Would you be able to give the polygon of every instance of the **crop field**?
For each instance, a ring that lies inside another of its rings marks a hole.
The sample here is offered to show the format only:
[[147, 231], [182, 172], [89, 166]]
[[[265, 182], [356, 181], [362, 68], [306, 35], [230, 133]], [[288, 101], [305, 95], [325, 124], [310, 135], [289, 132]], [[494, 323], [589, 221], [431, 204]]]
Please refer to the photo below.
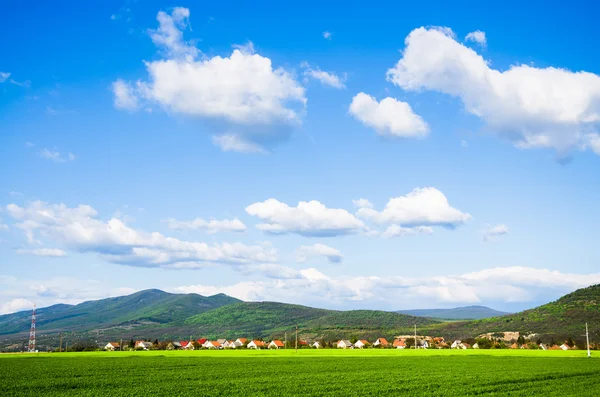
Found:
[[0, 355], [0, 396], [11, 396], [193, 396], [302, 395], [306, 396], [407, 395], [458, 396], [484, 394], [523, 396], [541, 395], [550, 396], [600, 396], [600, 358], [587, 359], [585, 351], [530, 351], [496, 350], [438, 351], [430, 350], [408, 351], [370, 349], [361, 351], [342, 350], [258, 351], [200, 351], [96, 352], [92, 353], [8, 354]]

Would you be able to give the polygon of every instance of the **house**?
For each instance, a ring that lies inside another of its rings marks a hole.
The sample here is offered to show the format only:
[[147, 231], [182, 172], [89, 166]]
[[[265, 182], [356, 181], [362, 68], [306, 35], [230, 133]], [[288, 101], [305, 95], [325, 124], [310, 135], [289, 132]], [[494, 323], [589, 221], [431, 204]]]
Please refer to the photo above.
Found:
[[373, 343], [373, 347], [382, 347], [384, 348], [389, 346], [389, 342], [384, 338], [379, 338]]
[[395, 339], [393, 343], [393, 347], [398, 349], [402, 349], [406, 348], [406, 346], [405, 339]]
[[424, 340], [420, 346], [417, 347], [420, 348], [425, 349], [429, 348], [429, 344], [427, 340]]
[[435, 337], [431, 340], [435, 343], [438, 344], [444, 343], [445, 341], [443, 337]]
[[152, 342], [142, 341], [136, 341], [135, 344], [135, 348], [138, 349], [138, 348], [140, 349], [147, 350], [153, 346]]
[[315, 341], [312, 345], [311, 343], [311, 347], [314, 348], [318, 349], [321, 348], [321, 344], [317, 341]]
[[118, 342], [109, 342], [104, 348], [104, 350], [108, 350], [112, 351], [116, 350], [120, 350], [120, 343]]
[[565, 343], [564, 343], [558, 347], [562, 350], [567, 350], [572, 349]]
[[285, 348], [285, 347], [284, 343], [279, 340], [274, 340], [270, 342], [268, 346], [269, 349], [276, 349]]
[[235, 341], [231, 340], [232, 341], [226, 341], [222, 344], [223, 348], [235, 348]]
[[200, 338], [202, 339], [198, 339], [197, 342], [200, 346], [203, 346], [208, 340], [205, 338]]
[[301, 340], [299, 341], [298, 342], [298, 347], [308, 347], [308, 342]]
[[344, 349], [349, 348], [353, 348], [353, 347], [352, 343], [348, 340], [339, 340], [336, 345], [337, 347], [338, 348], [342, 348]]
[[510, 345], [510, 348], [513, 349], [518, 349], [519, 347], [517, 343], [512, 343], [514, 344]]
[[239, 338], [235, 340], [235, 343], [236, 347], [243, 347], [247, 342], [248, 341], [247, 338]]
[[476, 343], [471, 347], [474, 349], [479, 349], [479, 347], [478, 343]]
[[228, 341], [225, 339], [217, 339], [217, 343], [218, 342], [222, 345]]
[[545, 346], [542, 342], [541, 344], [540, 342], [539, 347], [541, 350], [547, 350], [546, 344]]
[[179, 343], [182, 349], [187, 350], [194, 350], [195, 348], [193, 343], [191, 342], [193, 341], [181, 341]]
[[168, 350], [177, 350], [182, 349], [182, 346], [180, 342], [174, 341], [168, 344], [166, 348]]
[[472, 347], [468, 344], [469, 343], [463, 342], [462, 344], [464, 347], [464, 349], [468, 349]]
[[202, 346], [208, 349], [221, 349], [223, 348], [220, 342], [216, 341], [208, 341]]
[[456, 340], [452, 343], [451, 348], [452, 349], [467, 349], [467, 348], [460, 340]]
[[266, 346], [265, 342], [257, 340], [254, 340], [247, 344], [247, 348], [250, 349], [261, 349], [265, 347], [267, 347]]

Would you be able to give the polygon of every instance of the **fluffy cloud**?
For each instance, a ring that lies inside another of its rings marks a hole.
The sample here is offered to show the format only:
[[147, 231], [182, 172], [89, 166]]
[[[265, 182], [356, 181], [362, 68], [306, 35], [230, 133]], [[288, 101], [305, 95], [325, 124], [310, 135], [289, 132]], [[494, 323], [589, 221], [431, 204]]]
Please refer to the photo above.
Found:
[[331, 40], [332, 36], [332, 33], [328, 31], [324, 31], [322, 34], [325, 39], [330, 40]]
[[12, 313], [24, 310], [31, 310], [33, 307], [33, 302], [29, 300], [21, 298], [16, 298], [5, 303], [0, 306], [0, 315]]
[[380, 212], [371, 208], [360, 208], [357, 213], [358, 216], [379, 223], [395, 224], [402, 227], [437, 226], [452, 228], [463, 224], [472, 217], [468, 214], [463, 212], [450, 206], [446, 197], [442, 192], [432, 187], [417, 188], [405, 196], [396, 197], [389, 200], [384, 210]]
[[488, 226], [486, 230], [483, 233], [483, 240], [487, 242], [488, 241], [492, 241], [496, 239], [497, 237], [508, 234], [509, 231], [507, 226], [503, 224], [498, 224], [500, 225], [492, 226]]
[[4, 72], [0, 72], [0, 83], [5, 83], [3, 82], [7, 81], [11, 74], [12, 73]]
[[63, 257], [67, 255], [66, 252], [60, 249], [52, 248], [40, 248], [36, 249], [18, 249], [17, 252], [19, 254], [26, 254], [38, 256], [51, 257]]
[[256, 53], [252, 44], [237, 46], [228, 57], [217, 56], [210, 58], [202, 54], [195, 46], [183, 40], [183, 29], [188, 28], [189, 9], [177, 8], [170, 14], [159, 12], [157, 18], [160, 27], [150, 32], [152, 39], [166, 58], [146, 63], [148, 81], [138, 81], [135, 85], [119, 80], [114, 83], [115, 103], [120, 108], [131, 109], [139, 106], [139, 102], [157, 104], [171, 113], [197, 117], [212, 121], [207, 125], [215, 131], [214, 143], [226, 150], [238, 150], [244, 152], [255, 152], [257, 148], [287, 138], [292, 127], [301, 123], [299, 112], [304, 110], [306, 104], [305, 89], [295, 80], [293, 75], [282, 68], [273, 68], [271, 60]]
[[406, 90], [412, 91], [427, 90], [436, 91], [460, 98], [466, 110], [485, 121], [492, 131], [511, 141], [519, 148], [552, 148], [562, 155], [574, 149], [598, 148], [591, 142], [598, 142], [599, 137], [598, 128], [600, 121], [600, 76], [585, 71], [575, 72], [554, 67], [538, 68], [526, 65], [515, 65], [504, 71], [491, 68], [489, 62], [473, 50], [456, 41], [454, 37], [438, 29], [419, 28], [412, 31], [405, 40], [406, 46], [398, 63], [387, 72], [387, 79]]
[[367, 199], [363, 198], [358, 198], [360, 199], [353, 200], [353, 205], [358, 208], [373, 208], [373, 204]]
[[471, 32], [466, 35], [465, 38], [466, 41], [471, 41], [479, 44], [483, 47], [485, 47], [487, 42], [485, 32], [478, 30], [477, 31]]
[[407, 228], [396, 225], [390, 225], [381, 235], [382, 237], [387, 238], [401, 237], [405, 236], [421, 234], [433, 234], [433, 228], [426, 226], [420, 226], [411, 228]]
[[244, 300], [255, 301], [271, 300], [312, 305], [324, 307], [357, 308], [379, 308], [385, 310], [434, 307], [443, 305], [480, 304], [495, 304], [552, 300], [565, 293], [600, 282], [600, 274], [571, 274], [548, 270], [525, 267], [499, 267], [458, 275], [425, 277], [381, 276], [346, 276], [330, 277], [313, 268], [299, 270], [295, 278], [261, 281], [247, 281], [227, 286], [190, 285], [175, 288], [176, 292], [211, 294], [222, 292]]
[[426, 136], [429, 132], [429, 128], [427, 124], [419, 115], [415, 114], [409, 104], [389, 97], [385, 98], [379, 102], [373, 97], [362, 92], [354, 97], [349, 108], [349, 113], [364, 124], [376, 130], [379, 135], [390, 137], [405, 137], [403, 138], [416, 137], [421, 138]]
[[334, 263], [342, 263], [343, 257], [340, 251], [336, 249], [323, 244], [315, 244], [310, 246], [302, 246], [297, 250], [296, 255], [296, 260], [299, 262], [306, 262], [309, 258], [318, 257], [325, 257], [329, 262]]
[[313, 79], [319, 81], [321, 84], [329, 86], [334, 88], [341, 89], [345, 88], [344, 81], [347, 79], [345, 74], [341, 77], [331, 72], [327, 72], [323, 71], [318, 68], [313, 68], [307, 63], [302, 64], [305, 68], [304, 73], [305, 79]]
[[223, 264], [237, 266], [275, 262], [277, 252], [272, 248], [258, 245], [250, 246], [239, 243], [226, 243], [210, 245], [202, 242], [185, 241], [163, 235], [157, 232], [147, 233], [133, 229], [117, 218], [112, 218], [105, 222], [97, 217], [97, 213], [91, 206], [83, 205], [72, 208], [63, 204], [53, 205], [38, 201], [21, 208], [13, 203], [6, 207], [7, 213], [16, 220], [16, 227], [22, 230], [30, 242], [42, 243], [38, 240], [47, 240], [78, 252], [89, 252], [96, 253], [113, 263], [145, 267], [195, 267], [213, 264]]
[[59, 163], [62, 163], [75, 160], [77, 157], [72, 153], [62, 154], [56, 150], [52, 150], [45, 148], [40, 151], [39, 155], [43, 158], [49, 160]]
[[269, 199], [263, 202], [258, 202], [246, 207], [246, 212], [261, 219], [265, 223], [257, 225], [258, 229], [271, 234], [279, 234], [294, 233], [309, 237], [324, 237], [351, 234], [362, 230], [365, 226], [361, 221], [344, 209], [330, 209], [318, 201], [299, 202], [297, 207], [291, 207], [275, 199]]
[[201, 218], [197, 218], [190, 221], [178, 221], [174, 219], [168, 219], [167, 221], [169, 228], [181, 230], [204, 230], [211, 234], [219, 232], [244, 232], [247, 228], [245, 224], [237, 218], [230, 220], [211, 220], [207, 221]]

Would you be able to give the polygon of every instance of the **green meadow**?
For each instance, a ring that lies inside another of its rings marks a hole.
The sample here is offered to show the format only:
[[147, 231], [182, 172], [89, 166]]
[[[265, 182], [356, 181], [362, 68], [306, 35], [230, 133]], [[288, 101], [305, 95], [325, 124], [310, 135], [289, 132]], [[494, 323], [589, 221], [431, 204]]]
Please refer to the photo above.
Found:
[[599, 357], [586, 358], [586, 351], [442, 350], [329, 350], [231, 351], [172, 351], [14, 354], [0, 355], [0, 396], [7, 396], [178, 396], [239, 396], [262, 395], [266, 396], [299, 395], [311, 396], [408, 395], [451, 396], [489, 394], [519, 396], [545, 395], [550, 396], [600, 396], [600, 361]]

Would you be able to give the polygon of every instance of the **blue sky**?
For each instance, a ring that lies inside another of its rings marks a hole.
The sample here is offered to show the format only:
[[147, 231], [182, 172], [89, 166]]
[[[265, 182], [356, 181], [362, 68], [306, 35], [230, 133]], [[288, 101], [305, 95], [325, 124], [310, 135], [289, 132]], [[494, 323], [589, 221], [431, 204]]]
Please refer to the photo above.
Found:
[[299, 7], [266, 3], [140, 2], [104, 2], [94, 7], [77, 2], [44, 4], [22, 1], [5, 6], [2, 34], [13, 38], [0, 42], [0, 175], [0, 313], [63, 302], [73, 303], [155, 287], [174, 292], [225, 293], [249, 300], [274, 300], [335, 308], [400, 309], [484, 304], [507, 310], [518, 310], [551, 300], [577, 288], [600, 282], [600, 254], [594, 249], [598, 236], [600, 184], [600, 61], [594, 49], [600, 29], [592, 20], [596, 10], [586, 2], [569, 2], [557, 7], [509, 2], [498, 4], [425, 2], [415, 4], [346, 2], [326, 5], [308, 2]]

